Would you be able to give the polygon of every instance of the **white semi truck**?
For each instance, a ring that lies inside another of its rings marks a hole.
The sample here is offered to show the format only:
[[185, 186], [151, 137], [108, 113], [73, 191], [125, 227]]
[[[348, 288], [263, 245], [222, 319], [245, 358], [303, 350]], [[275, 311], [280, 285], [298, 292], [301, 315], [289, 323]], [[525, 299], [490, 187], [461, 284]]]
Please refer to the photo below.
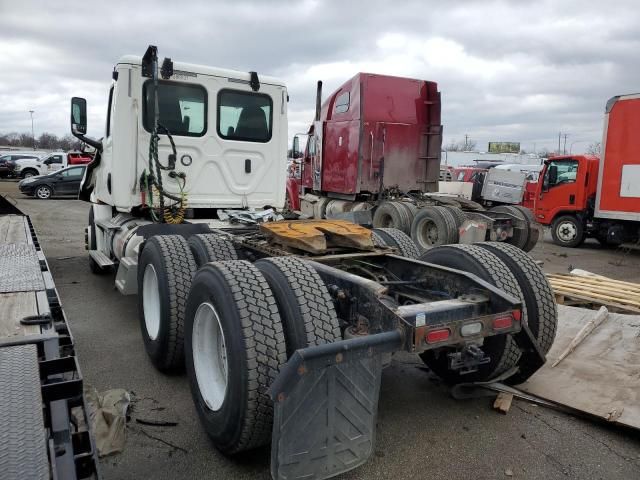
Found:
[[96, 148], [96, 157], [88, 167], [79, 198], [92, 202], [86, 234], [91, 268], [98, 273], [116, 269], [115, 285], [122, 294], [138, 294], [141, 335], [150, 360], [162, 371], [187, 368], [195, 407], [203, 426], [219, 450], [230, 455], [272, 442], [272, 474], [274, 478], [326, 478], [358, 467], [373, 453], [381, 370], [393, 350], [415, 352], [439, 375], [451, 382], [491, 379], [499, 375], [513, 383], [524, 381], [542, 365], [555, 335], [556, 313], [552, 292], [541, 270], [525, 252], [512, 246], [488, 242], [432, 248], [420, 257], [410, 238], [395, 229], [369, 229], [341, 220], [278, 221], [285, 199], [288, 91], [282, 81], [253, 72], [240, 72], [164, 60], [159, 66], [156, 47], [150, 46], [143, 57], [125, 56], [114, 67], [104, 138], [100, 142], [86, 136], [86, 100], [71, 99], [71, 128], [75, 136]]

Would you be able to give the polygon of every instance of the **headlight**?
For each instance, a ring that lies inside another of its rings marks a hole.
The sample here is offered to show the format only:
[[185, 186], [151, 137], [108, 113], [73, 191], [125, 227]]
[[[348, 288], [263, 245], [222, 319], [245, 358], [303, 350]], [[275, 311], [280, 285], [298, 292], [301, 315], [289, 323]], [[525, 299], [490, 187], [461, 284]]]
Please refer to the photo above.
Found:
[[38, 179], [34, 177], [30, 177], [24, 179], [19, 182], [19, 186], [34, 182], [35, 181]]

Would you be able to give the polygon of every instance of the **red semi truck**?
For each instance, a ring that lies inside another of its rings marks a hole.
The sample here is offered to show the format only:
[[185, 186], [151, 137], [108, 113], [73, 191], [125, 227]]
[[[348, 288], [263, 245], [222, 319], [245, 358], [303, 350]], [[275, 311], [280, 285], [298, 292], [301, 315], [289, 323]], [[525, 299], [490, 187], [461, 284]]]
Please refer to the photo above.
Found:
[[613, 97], [607, 102], [605, 116], [601, 158], [593, 156], [558, 156], [547, 159], [538, 184], [534, 204], [535, 217], [542, 224], [551, 226], [552, 237], [556, 244], [569, 247], [579, 246], [588, 237], [596, 238], [600, 243], [618, 245], [629, 242], [637, 242], [640, 238], [640, 135], [640, 94]]
[[520, 206], [502, 206], [487, 211], [478, 203], [450, 195], [438, 194], [442, 136], [440, 93], [435, 82], [359, 72], [321, 103], [322, 82], [318, 82], [315, 119], [308, 132], [308, 140], [304, 153], [300, 152], [298, 136], [294, 137], [292, 152], [296, 164], [291, 170], [287, 185], [287, 196], [290, 208], [310, 218], [343, 218], [360, 223], [370, 223], [375, 228], [396, 228], [407, 234], [422, 249], [441, 244], [464, 243], [487, 240], [506, 241], [528, 251], [535, 245], [538, 237], [537, 225], [530, 211]]

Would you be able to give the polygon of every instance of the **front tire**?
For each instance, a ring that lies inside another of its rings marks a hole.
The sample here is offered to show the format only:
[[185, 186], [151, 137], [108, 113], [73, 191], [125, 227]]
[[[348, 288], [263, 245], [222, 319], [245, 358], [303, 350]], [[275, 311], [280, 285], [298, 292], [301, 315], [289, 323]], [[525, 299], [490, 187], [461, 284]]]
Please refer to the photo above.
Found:
[[184, 364], [184, 323], [187, 297], [191, 286], [191, 281], [196, 269], [196, 265], [186, 240], [180, 235], [152, 236], [144, 246], [138, 266], [138, 301], [141, 332], [147, 353], [155, 367], [162, 371], [180, 370]]
[[47, 200], [51, 198], [53, 194], [53, 190], [49, 186], [45, 185], [40, 185], [42, 186], [37, 187], [34, 193], [36, 197], [43, 200]]
[[35, 170], [31, 169], [27, 169], [22, 172], [20, 176], [24, 179], [25, 178], [29, 178], [35, 176], [37, 176], [39, 172], [38, 172]]
[[555, 219], [552, 224], [551, 231], [553, 240], [556, 245], [572, 248], [580, 246], [585, 241], [584, 225], [575, 215], [564, 215]]
[[[246, 261], [237, 260], [205, 264], [195, 275], [187, 301], [185, 332], [185, 359], [193, 400], [202, 424], [216, 447], [225, 454], [232, 454], [269, 444], [272, 435], [273, 406], [267, 391], [277, 376], [280, 366], [286, 362], [286, 346], [275, 298], [265, 278], [254, 265]], [[226, 380], [217, 382], [211, 372], [215, 372], [223, 356], [226, 363]], [[203, 312], [207, 315], [211, 326], [209, 338], [206, 329], [198, 328]], [[215, 328], [219, 329], [222, 335], [212, 338]], [[218, 338], [224, 338], [224, 343], [218, 342]], [[219, 354], [223, 344], [224, 355]]]

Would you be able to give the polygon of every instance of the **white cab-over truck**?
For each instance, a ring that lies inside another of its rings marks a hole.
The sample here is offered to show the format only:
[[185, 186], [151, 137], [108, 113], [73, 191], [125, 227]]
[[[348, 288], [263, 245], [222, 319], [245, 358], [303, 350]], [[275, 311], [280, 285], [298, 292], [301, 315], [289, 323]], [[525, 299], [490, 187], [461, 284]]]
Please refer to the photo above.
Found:
[[272, 442], [271, 472], [274, 478], [327, 478], [360, 466], [373, 452], [381, 369], [397, 349], [417, 353], [436, 373], [453, 382], [490, 379], [499, 376], [514, 383], [524, 381], [542, 365], [555, 335], [556, 315], [552, 292], [541, 270], [525, 252], [510, 245], [489, 242], [433, 248], [421, 256], [409, 236], [390, 228], [370, 230], [343, 220], [280, 220], [285, 201], [288, 91], [282, 81], [253, 72], [241, 72], [165, 60], [159, 65], [156, 47], [150, 46], [143, 57], [123, 56], [114, 67], [104, 138], [99, 142], [86, 136], [86, 100], [74, 97], [71, 103], [71, 125], [74, 135], [97, 149], [81, 186], [80, 198], [92, 202], [86, 234], [91, 267], [97, 274], [116, 268], [115, 284], [122, 294], [138, 294], [141, 337], [152, 363], [162, 371], [187, 368], [196, 412], [217, 449], [231, 455]]

